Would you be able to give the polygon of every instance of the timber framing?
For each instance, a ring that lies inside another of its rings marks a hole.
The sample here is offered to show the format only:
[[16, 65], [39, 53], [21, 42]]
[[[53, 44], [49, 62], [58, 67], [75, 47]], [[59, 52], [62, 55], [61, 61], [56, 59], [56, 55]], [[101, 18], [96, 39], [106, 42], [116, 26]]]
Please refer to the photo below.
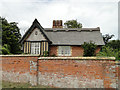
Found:
[[49, 43], [51, 43], [51, 42], [47, 36], [46, 35], [43, 29], [44, 29], [40, 24], [37, 19], [35, 19], [32, 25], [27, 31], [19, 42], [22, 43], [26, 40], [26, 39], [36, 27], [37, 28], [41, 31], [39, 32], [43, 32], [42, 33]]

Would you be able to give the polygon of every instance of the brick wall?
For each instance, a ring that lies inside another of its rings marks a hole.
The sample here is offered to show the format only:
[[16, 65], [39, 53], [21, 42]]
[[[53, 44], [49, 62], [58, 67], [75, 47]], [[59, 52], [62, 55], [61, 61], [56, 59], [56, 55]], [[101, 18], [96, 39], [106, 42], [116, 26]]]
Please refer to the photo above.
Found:
[[39, 58], [39, 62], [38, 77], [39, 75], [38, 83], [44, 85], [48, 85], [56, 87], [69, 88], [115, 88], [117, 86], [116, 81], [117, 83], [117, 78], [115, 70], [116, 68], [116, 64], [115, 66], [114, 60], [110, 60], [100, 59], [102, 60], [90, 59], [88, 60], [83, 58], [82, 60], [75, 58], [64, 59], [64, 60], [59, 58], [51, 59], [52, 58], [47, 59], [43, 58]]
[[3, 70], [2, 75], [2, 80], [14, 82], [25, 82], [26, 83], [30, 81], [30, 75], [31, 77], [30, 72], [30, 61], [37, 61], [38, 60], [38, 56], [24, 55], [20, 56], [22, 55], [10, 55], [8, 56], [3, 56], [2, 59], [2, 72]]
[[[72, 48], [71, 52], [72, 50], [72, 55], [70, 55], [74, 57], [79, 56], [83, 56], [84, 51], [82, 47], [80, 46], [70, 46], [72, 47], [71, 50]], [[57, 53], [57, 48], [58, 50], [57, 46], [50, 46], [50, 55], [54, 55], [53, 54], [57, 56], [58, 56]], [[98, 53], [99, 52], [101, 47], [99, 46], [98, 46], [95, 52]]]
[[118, 78], [118, 87], [120, 90], [120, 61], [115, 64], [117, 64], [116, 71], [117, 72], [116, 75]]
[[33, 85], [37, 85], [37, 84], [50, 86], [54, 87], [67, 88], [116, 88], [118, 84], [118, 69], [119, 69], [115, 63], [114, 58], [106, 58], [88, 57], [45, 57], [31, 56], [27, 55], [29, 56], [3, 56], [1, 62], [2, 60], [2, 72], [3, 70], [2, 77], [3, 75], [2, 79], [7, 81], [16, 82], [28, 82], [32, 84]]
[[84, 52], [83, 48], [80, 46], [72, 46], [72, 56], [83, 56], [83, 52]]
[[57, 56], [57, 46], [50, 46], [49, 48], [49, 52], [50, 56], [55, 55]]

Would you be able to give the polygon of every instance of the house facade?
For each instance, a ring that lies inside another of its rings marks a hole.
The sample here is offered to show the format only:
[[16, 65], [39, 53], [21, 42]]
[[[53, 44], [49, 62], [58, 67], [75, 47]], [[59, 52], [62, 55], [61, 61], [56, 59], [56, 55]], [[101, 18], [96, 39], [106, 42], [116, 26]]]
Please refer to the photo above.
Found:
[[90, 42], [90, 41], [94, 42], [97, 46], [96, 53], [98, 53], [99, 52], [102, 45], [104, 45], [104, 41], [103, 40], [101, 32], [100, 34], [100, 29], [99, 27], [95, 28], [63, 28], [62, 24], [62, 20], [53, 20], [53, 24], [52, 28], [43, 28], [40, 24], [37, 19], [35, 19], [32, 24], [30, 28], [27, 31], [22, 38], [20, 42], [21, 42], [22, 46], [23, 52], [29, 54], [36, 54], [43, 55], [47, 52], [49, 52], [49, 55], [52, 56], [83, 56], [83, 51], [84, 51], [82, 47], [80, 46], [85, 42]]

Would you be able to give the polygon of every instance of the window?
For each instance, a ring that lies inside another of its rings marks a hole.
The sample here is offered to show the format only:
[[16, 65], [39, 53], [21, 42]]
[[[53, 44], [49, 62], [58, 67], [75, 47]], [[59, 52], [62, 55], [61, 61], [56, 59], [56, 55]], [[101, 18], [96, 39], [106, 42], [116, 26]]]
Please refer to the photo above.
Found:
[[71, 47], [69, 46], [58, 46], [58, 56], [71, 56]]
[[39, 34], [37, 33], [39, 32], [35, 31], [35, 35]]
[[40, 54], [40, 43], [31, 43], [31, 54]]

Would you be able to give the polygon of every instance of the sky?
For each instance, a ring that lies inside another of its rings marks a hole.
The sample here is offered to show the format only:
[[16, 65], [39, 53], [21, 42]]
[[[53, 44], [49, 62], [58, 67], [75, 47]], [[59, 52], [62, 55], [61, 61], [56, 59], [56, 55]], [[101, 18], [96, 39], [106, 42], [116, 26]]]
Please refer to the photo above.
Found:
[[118, 39], [118, 2], [119, 0], [79, 0], [0, 0], [0, 16], [4, 17], [5, 18], [10, 22], [17, 22], [20, 29], [21, 34], [24, 35], [24, 33], [28, 30], [35, 18], [37, 18], [40, 23], [43, 27], [44, 28], [52, 28], [52, 24], [53, 20], [63, 20], [63, 23], [68, 20], [76, 20], [76, 18], [78, 22], [82, 23], [84, 29], [85, 28], [93, 28], [100, 27], [100, 32], [101, 30], [102, 35], [109, 34], [113, 34], [116, 36], [112, 39]]

